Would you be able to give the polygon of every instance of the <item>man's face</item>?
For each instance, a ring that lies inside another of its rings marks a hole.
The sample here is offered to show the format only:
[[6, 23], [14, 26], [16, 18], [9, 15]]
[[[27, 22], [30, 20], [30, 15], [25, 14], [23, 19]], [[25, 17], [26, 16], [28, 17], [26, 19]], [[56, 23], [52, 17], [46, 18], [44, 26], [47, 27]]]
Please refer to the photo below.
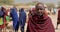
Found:
[[40, 4], [36, 7], [38, 7], [38, 11], [37, 11], [41, 17], [44, 13], [44, 9], [45, 9], [43, 5], [41, 4]]

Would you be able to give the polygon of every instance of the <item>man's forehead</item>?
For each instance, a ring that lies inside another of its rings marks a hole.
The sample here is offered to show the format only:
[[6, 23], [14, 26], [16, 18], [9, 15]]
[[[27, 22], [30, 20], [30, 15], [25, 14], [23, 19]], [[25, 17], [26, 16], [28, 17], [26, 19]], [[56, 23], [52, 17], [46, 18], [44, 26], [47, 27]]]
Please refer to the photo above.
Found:
[[40, 4], [38, 6], [44, 7], [44, 5]]

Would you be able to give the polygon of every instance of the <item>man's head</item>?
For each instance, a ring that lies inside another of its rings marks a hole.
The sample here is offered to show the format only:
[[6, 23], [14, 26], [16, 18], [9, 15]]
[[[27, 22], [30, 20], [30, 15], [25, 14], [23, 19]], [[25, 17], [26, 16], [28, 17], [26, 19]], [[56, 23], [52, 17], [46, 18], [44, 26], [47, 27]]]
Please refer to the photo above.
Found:
[[41, 16], [44, 14], [45, 8], [43, 3], [37, 3], [35, 7], [36, 9], [37, 14]]
[[24, 10], [24, 8], [19, 9], [20, 12], [23, 12]]

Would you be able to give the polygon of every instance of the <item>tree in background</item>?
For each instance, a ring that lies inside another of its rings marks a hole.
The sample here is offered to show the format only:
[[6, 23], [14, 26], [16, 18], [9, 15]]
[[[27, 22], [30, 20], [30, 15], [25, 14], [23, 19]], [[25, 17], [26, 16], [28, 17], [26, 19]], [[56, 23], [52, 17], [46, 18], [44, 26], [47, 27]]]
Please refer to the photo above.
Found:
[[38, 1], [33, 1], [26, 4], [27, 5], [36, 5], [36, 3], [40, 2]]
[[5, 4], [9, 5], [13, 4], [13, 0], [0, 0], [0, 6], [1, 4]]
[[60, 0], [58, 3], [58, 7], [60, 7]]
[[50, 11], [52, 8], [55, 8], [55, 4], [53, 3], [46, 3], [47, 6]]

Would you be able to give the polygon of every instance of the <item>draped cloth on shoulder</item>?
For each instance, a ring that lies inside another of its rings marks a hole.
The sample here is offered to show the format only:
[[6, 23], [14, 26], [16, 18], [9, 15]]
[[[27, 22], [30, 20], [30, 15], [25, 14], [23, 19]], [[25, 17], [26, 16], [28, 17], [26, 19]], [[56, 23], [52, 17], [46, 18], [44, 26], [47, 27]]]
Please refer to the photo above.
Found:
[[28, 23], [27, 30], [26, 32], [55, 32], [52, 22], [50, 18], [50, 16], [49, 18], [46, 14], [41, 17], [37, 15], [32, 11], [34, 14], [33, 16], [30, 10], [29, 17]]

